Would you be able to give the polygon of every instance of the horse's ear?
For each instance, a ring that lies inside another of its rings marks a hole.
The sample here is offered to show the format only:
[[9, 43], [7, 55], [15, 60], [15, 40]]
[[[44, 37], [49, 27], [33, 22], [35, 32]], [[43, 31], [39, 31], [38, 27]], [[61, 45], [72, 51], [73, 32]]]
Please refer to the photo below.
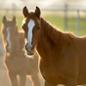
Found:
[[29, 12], [26, 6], [23, 8], [23, 13], [24, 17], [27, 17], [29, 14]]
[[2, 21], [4, 25], [7, 21], [7, 19], [5, 15], [2, 20]]
[[16, 17], [14, 15], [12, 20], [15, 24], [16, 22]]
[[35, 13], [35, 15], [39, 18], [41, 14], [40, 8], [36, 6]]

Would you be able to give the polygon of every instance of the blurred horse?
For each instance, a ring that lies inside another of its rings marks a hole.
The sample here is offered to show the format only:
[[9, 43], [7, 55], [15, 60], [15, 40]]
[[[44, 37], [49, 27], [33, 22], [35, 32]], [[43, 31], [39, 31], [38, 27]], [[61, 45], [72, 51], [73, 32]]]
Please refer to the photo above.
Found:
[[5, 62], [8, 69], [8, 73], [12, 84], [12, 86], [25, 86], [25, 82], [27, 78], [25, 77], [28, 75], [30, 75], [33, 83], [34, 85], [35, 86], [40, 86], [39, 74], [38, 63], [38, 57], [36, 53], [34, 54], [36, 55], [31, 58], [26, 56], [25, 55], [23, 50], [24, 42], [24, 35], [23, 33], [18, 31], [16, 24], [16, 17], [12, 17], [14, 18], [11, 20], [6, 20], [8, 19], [4, 16], [2, 21], [3, 23], [3, 28], [2, 33], [3, 31], [4, 44], [6, 51], [6, 58]]
[[0, 35], [0, 57], [3, 57], [5, 52], [3, 42], [3, 38], [1, 32]]
[[[5, 52], [3, 40], [2, 33], [0, 33], [0, 68], [2, 70], [1, 68], [4, 68], [4, 62], [5, 58], [4, 60], [4, 54]], [[1, 31], [0, 30], [0, 32], [1, 32]]]
[[40, 69], [41, 73], [45, 80], [45, 86], [56, 86], [58, 84], [64, 84], [66, 86], [74, 86], [82, 84], [86, 84], [86, 37], [81, 38], [77, 37], [70, 33], [65, 33], [55, 28], [48, 23], [42, 18], [40, 16], [41, 12], [39, 8], [37, 6], [35, 12], [29, 12], [26, 6], [25, 8], [24, 6], [23, 10], [23, 14], [25, 18], [25, 21], [22, 27], [25, 32], [27, 43], [25, 45], [25, 49], [27, 50], [27, 54], [30, 55], [34, 55], [34, 51], [37, 50], [37, 51], [41, 57], [40, 64]]
[[[11, 84], [8, 83], [8, 79], [7, 70], [6, 66], [4, 62], [5, 60], [4, 55], [5, 57], [5, 51], [3, 41], [3, 39], [2, 34], [0, 29], [0, 85], [3, 86], [9, 86]], [[4, 82], [5, 82], [5, 83], [4, 84]]]

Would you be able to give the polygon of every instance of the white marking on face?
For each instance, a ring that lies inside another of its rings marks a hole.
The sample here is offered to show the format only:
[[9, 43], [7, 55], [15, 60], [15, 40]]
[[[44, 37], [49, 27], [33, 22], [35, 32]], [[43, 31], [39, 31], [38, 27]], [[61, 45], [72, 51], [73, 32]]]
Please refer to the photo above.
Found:
[[11, 43], [10, 38], [10, 34], [9, 29], [11, 28], [6, 28], [7, 36], [6, 35], [6, 40], [8, 44], [8, 48], [11, 48]]
[[28, 38], [27, 40], [29, 44], [30, 49], [32, 46], [32, 32], [35, 25], [35, 23], [33, 19], [30, 19], [29, 23], [28, 21]]

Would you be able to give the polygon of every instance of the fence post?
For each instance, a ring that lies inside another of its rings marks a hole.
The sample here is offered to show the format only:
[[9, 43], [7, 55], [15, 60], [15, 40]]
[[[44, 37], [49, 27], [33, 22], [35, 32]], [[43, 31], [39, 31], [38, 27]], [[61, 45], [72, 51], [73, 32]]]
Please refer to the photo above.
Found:
[[76, 28], [76, 34], [79, 35], [80, 35], [80, 10], [78, 8], [77, 13], [77, 17]]
[[65, 7], [64, 12], [64, 30], [65, 32], [68, 28], [68, 12], [67, 14], [68, 10], [68, 4], [65, 4], [65, 5], [64, 9]]

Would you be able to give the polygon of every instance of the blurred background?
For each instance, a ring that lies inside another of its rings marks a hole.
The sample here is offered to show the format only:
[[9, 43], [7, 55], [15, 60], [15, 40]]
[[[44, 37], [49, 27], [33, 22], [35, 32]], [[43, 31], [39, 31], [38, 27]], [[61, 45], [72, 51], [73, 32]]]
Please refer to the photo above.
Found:
[[22, 15], [22, 9], [25, 5], [27, 6], [29, 10], [34, 10], [36, 6], [39, 6], [42, 12], [40, 13], [42, 13], [42, 17], [43, 17], [47, 20], [52, 24], [53, 24], [53, 26], [57, 27], [65, 31], [71, 31], [77, 35], [79, 36], [80, 35], [85, 35], [86, 33], [86, 23], [85, 25], [86, 19], [86, 0], [0, 0], [0, 23], [3, 15], [9, 16], [10, 15], [15, 15], [17, 18], [18, 27], [20, 28], [23, 16]]
[[[41, 10], [41, 16], [46, 20], [51, 23], [54, 27], [61, 29], [61, 30], [66, 32], [67, 31], [71, 32], [78, 36], [81, 36], [86, 35], [86, 0], [0, 0], [0, 30], [2, 27], [2, 20], [3, 16], [7, 16], [10, 20], [12, 16], [16, 16], [18, 29], [20, 30], [22, 29], [21, 26], [23, 17], [22, 12], [23, 7], [26, 6], [28, 7], [29, 11], [34, 11], [36, 6], [40, 6], [39, 7]], [[9, 78], [7, 74], [7, 70], [5, 66], [4, 61], [2, 56], [0, 56], [0, 86], [11, 86], [10, 83], [10, 82]], [[31, 86], [31, 82], [29, 81], [27, 84], [29, 83], [30, 84], [26, 86], [30, 86], [29, 85]], [[1, 44], [0, 47], [1, 49]]]
[[27, 6], [29, 10], [34, 10], [36, 6], [39, 6], [42, 12], [42, 17], [43, 17], [50, 22], [55, 26], [65, 31], [71, 31], [78, 35], [85, 35], [86, 29], [86, 23], [85, 25], [86, 19], [86, 0], [0, 0], [0, 24], [1, 22], [2, 16], [4, 15], [8, 16], [10, 15], [14, 15], [19, 18], [17, 18], [18, 27], [21, 28], [20, 26], [22, 21], [23, 16], [22, 15], [22, 9], [25, 5]]

